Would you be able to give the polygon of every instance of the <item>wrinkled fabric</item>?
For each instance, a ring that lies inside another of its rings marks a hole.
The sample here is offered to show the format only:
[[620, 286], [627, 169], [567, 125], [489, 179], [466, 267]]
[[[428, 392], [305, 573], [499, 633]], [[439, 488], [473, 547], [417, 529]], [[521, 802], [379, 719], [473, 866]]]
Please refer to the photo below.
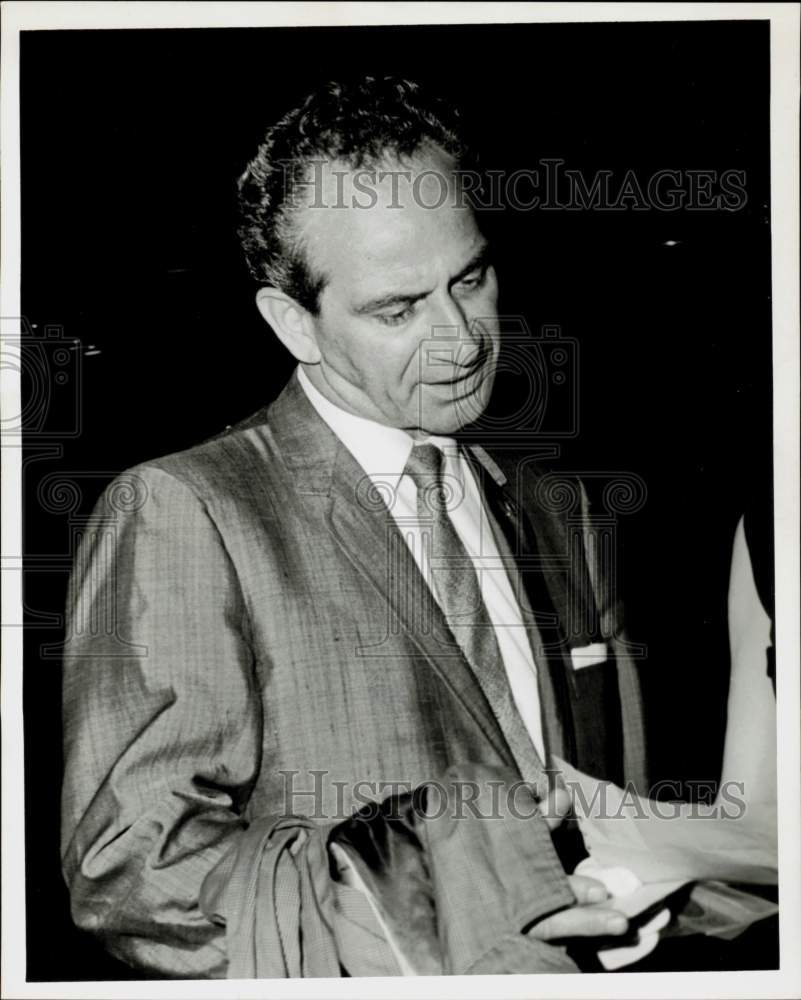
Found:
[[276, 821], [262, 820], [254, 823], [239, 840], [235, 850], [205, 878], [199, 904], [210, 920], [225, 927], [228, 958], [228, 978], [332, 977], [341, 974], [333, 930], [335, 916], [335, 898], [329, 872], [324, 830], [303, 817], [288, 817]]
[[[412, 793], [391, 796], [338, 824], [316, 824], [300, 816], [255, 822], [203, 883], [200, 904], [208, 919], [225, 928], [229, 978], [272, 978], [395, 975], [402, 973], [361, 894], [336, 882], [329, 852], [332, 843], [345, 850], [398, 946], [416, 975], [561, 972], [579, 971], [564, 949], [531, 938], [525, 932], [536, 920], [575, 901], [569, 890], [563, 890], [555, 873], [552, 885], [543, 885], [535, 857], [545, 842], [537, 834], [548, 831], [532, 790], [516, 781], [512, 771], [475, 765], [450, 768], [436, 780], [437, 796], [424, 786]], [[464, 809], [464, 789], [478, 790]], [[505, 793], [512, 787], [520, 788], [513, 801]]]
[[432, 786], [423, 786], [411, 794], [390, 797], [376, 809], [371, 806], [332, 830], [331, 839], [347, 849], [396, 940], [419, 974], [481, 974], [509, 972], [575, 972], [579, 970], [563, 949], [528, 937], [525, 931], [549, 913], [575, 902], [570, 891], [563, 889], [558, 862], [552, 867], [553, 878], [543, 875], [542, 854], [553, 854], [548, 828], [538, 811], [534, 790], [518, 781], [512, 771], [471, 764], [448, 768]]

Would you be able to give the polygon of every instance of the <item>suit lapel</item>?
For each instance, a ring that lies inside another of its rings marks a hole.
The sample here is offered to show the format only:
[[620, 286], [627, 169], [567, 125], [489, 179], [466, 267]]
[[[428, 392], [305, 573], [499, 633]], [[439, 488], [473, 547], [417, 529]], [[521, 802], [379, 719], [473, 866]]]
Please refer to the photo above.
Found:
[[270, 409], [270, 423], [279, 451], [292, 476], [298, 493], [325, 498], [325, 519], [332, 538], [363, 579], [367, 580], [389, 612], [388, 618], [394, 631], [411, 642], [476, 722], [498, 754], [511, 762], [513, 757], [496, 718], [479, 683], [453, 636], [386, 504], [373, 487], [364, 470], [317, 413], [294, 375], [287, 387]]
[[[463, 654], [456, 645], [385, 503], [371, 492], [365, 472], [318, 414], [294, 376], [282, 394], [270, 408], [268, 427], [297, 494], [317, 498], [314, 507], [323, 506], [325, 523], [335, 543], [388, 609], [400, 635], [422, 656], [473, 719], [500, 756], [512, 764], [516, 758], [498, 721], [504, 703], [492, 705]], [[533, 552], [541, 569], [525, 573], [525, 586], [517, 592], [528, 593], [531, 608], [552, 608], [557, 624], [547, 623], [548, 612], [541, 623], [555, 687], [567, 685], [575, 738], [582, 741], [576, 752], [579, 767], [586, 758], [588, 771], [614, 779], [618, 768], [608, 766], [611, 731], [607, 723], [620, 729], [620, 709], [613, 656], [604, 668], [583, 668], [579, 677], [572, 668], [569, 650], [595, 641], [597, 616], [582, 546], [568, 531], [563, 519], [539, 506], [535, 490], [516, 480], [511, 488], [497, 464], [481, 449], [471, 449], [502, 491], [495, 520], [514, 527], [509, 545], [516, 558]], [[543, 592], [533, 596], [529, 588], [535, 578]]]
[[[531, 544], [532, 528], [517, 502], [503, 472], [483, 449], [474, 446], [466, 451], [475, 475], [480, 483], [488, 519], [497, 548], [504, 561], [515, 598], [518, 602], [537, 673], [546, 743], [549, 752], [568, 760], [574, 757], [573, 725], [565, 667], [564, 647], [559, 630], [559, 620], [540, 566], [531, 567], [528, 563], [537, 562], [537, 553]], [[521, 570], [521, 559], [528, 572]]]
[[[565, 738], [565, 756], [583, 770], [597, 777], [621, 783], [623, 778], [622, 712], [617, 665], [612, 645], [600, 635], [600, 621], [585, 555], [585, 545], [582, 530], [572, 530], [564, 518], [541, 504], [536, 489], [526, 487], [521, 480], [514, 483], [521, 499], [511, 493], [506, 476], [500, 470], [487, 493], [488, 504], [501, 512], [495, 516], [505, 522], [509, 544], [525, 563], [531, 560], [532, 570], [525, 573], [525, 585], [520, 592], [529, 598], [545, 640], [542, 649], [550, 664], [549, 674]], [[606, 647], [606, 657], [595, 665], [573, 665], [573, 654], [594, 644]]]

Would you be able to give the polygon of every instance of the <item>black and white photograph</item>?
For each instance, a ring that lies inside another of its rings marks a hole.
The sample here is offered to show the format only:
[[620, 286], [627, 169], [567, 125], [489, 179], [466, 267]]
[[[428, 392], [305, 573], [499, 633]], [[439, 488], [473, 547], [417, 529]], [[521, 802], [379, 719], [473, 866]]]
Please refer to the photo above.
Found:
[[3, 886], [3, 997], [376, 996], [797, 996], [801, 986], [801, 860], [799, 856], [798, 217], [799, 4], [219, 4], [5, 3], [2, 8]]

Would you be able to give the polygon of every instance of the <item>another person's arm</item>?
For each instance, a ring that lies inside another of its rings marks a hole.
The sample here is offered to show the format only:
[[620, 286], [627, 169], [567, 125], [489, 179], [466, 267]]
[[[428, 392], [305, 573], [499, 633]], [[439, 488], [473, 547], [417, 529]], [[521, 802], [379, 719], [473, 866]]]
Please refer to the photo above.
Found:
[[734, 542], [728, 601], [731, 670], [728, 700], [728, 714], [721, 783], [729, 781], [743, 784], [743, 797], [748, 804], [776, 804], [776, 713], [774, 689], [768, 670], [768, 651], [771, 646], [771, 620], [761, 602], [755, 582], [751, 556], [747, 545], [743, 518], [737, 526]]

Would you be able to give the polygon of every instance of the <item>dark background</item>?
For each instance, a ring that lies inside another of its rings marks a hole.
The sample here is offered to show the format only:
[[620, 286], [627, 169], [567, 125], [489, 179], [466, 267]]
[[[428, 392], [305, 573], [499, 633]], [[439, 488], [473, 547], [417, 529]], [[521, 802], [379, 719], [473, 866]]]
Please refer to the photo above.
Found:
[[[498, 250], [503, 312], [524, 314], [532, 330], [553, 323], [578, 342], [579, 435], [560, 444], [565, 468], [635, 472], [647, 485], [647, 503], [620, 523], [630, 632], [650, 648], [644, 675], [655, 776], [676, 781], [716, 779], [720, 768], [728, 676], [725, 606], [731, 542], [739, 513], [754, 498], [771, 524], [771, 371], [769, 186], [769, 36], [767, 22], [693, 23], [390, 28], [27, 32], [22, 39], [23, 312], [35, 329], [22, 379], [28, 426], [25, 455], [26, 649], [25, 695], [28, 970], [30, 980], [123, 978], [127, 972], [71, 926], [59, 862], [60, 706], [59, 630], [74, 530], [113, 474], [141, 460], [189, 446], [247, 415], [275, 395], [292, 366], [256, 311], [234, 232], [235, 181], [267, 125], [322, 80], [350, 71], [393, 72], [434, 83], [467, 110], [489, 167], [535, 167], [542, 157], [560, 157], [590, 178], [597, 169], [634, 170], [644, 183], [657, 169], [745, 170], [747, 204], [740, 211], [503, 212], [490, 221]], [[43, 337], [48, 324], [63, 328], [54, 338]]]

